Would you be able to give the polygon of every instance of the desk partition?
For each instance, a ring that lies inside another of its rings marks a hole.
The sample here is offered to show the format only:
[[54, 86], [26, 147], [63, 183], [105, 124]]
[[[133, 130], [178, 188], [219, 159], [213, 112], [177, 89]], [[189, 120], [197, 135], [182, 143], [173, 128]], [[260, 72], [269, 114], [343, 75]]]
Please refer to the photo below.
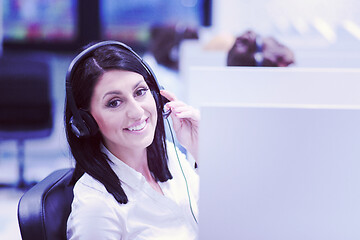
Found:
[[319, 240], [360, 239], [360, 173], [360, 108], [339, 106], [335, 107], [276, 105], [244, 104], [231, 106], [211, 105], [202, 107], [202, 119], [200, 127], [199, 161], [200, 187], [199, 222], [200, 240], [218, 239]]
[[360, 105], [360, 69], [350, 68], [342, 68], [338, 69], [326, 68], [286, 68], [246, 67], [194, 67], [190, 69], [188, 82], [186, 86], [187, 102], [197, 107], [206, 104], [240, 103], [273, 104], [300, 104], [343, 105]]

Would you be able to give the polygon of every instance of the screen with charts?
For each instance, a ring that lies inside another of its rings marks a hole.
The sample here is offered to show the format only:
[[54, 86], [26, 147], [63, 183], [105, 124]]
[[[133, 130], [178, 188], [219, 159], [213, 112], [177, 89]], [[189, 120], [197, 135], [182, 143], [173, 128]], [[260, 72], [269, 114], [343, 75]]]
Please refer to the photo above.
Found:
[[160, 25], [164, 24], [171, 25], [180, 24], [193, 27], [204, 25], [204, 15], [207, 10], [204, 7], [205, 0], [189, 0], [173, 1], [151, 0], [125, 0], [121, 1], [103, 0], [100, 4], [101, 11], [100, 11], [102, 31], [103, 38], [110, 39], [120, 40], [132, 45], [143, 45], [148, 42], [150, 35], [149, 29], [153, 25]]
[[67, 42], [76, 40], [77, 30], [77, 0], [2, 0], [4, 28], [4, 42], [29, 43]]

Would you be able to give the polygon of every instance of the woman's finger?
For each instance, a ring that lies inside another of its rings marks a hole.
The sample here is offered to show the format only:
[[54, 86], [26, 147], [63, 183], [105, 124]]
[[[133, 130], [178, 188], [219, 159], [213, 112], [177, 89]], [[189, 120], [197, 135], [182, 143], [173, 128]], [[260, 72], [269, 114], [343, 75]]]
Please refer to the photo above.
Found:
[[188, 110], [190, 111], [184, 111], [176, 113], [176, 112], [174, 113], [176, 117], [183, 119], [188, 119], [196, 121], [199, 121], [199, 116], [196, 112], [192, 111]]
[[183, 106], [188, 106], [188, 105], [181, 101], [173, 100], [175, 101], [172, 101], [165, 104], [172, 108], [175, 108]]
[[171, 93], [170, 91], [164, 90], [160, 90], [160, 94], [166, 98], [170, 101], [176, 101], [177, 99], [175, 95], [176, 94]]
[[181, 118], [188, 118], [192, 120], [199, 121], [200, 119], [200, 113], [195, 109], [191, 108], [187, 106], [183, 106], [185, 107], [174, 108], [173, 107], [172, 112], [176, 117]]

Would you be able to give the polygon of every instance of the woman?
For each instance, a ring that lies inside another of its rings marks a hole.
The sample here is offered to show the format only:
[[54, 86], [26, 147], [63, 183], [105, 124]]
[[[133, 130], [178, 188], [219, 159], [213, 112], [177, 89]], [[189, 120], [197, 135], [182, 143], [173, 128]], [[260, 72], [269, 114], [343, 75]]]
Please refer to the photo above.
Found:
[[[65, 113], [66, 134], [76, 165], [73, 179], [74, 185], [74, 197], [67, 227], [67, 239], [197, 239], [197, 225], [198, 177], [194, 169], [180, 152], [165, 140], [163, 109], [170, 110], [174, 130], [179, 141], [196, 160], [197, 155], [199, 112], [193, 108], [177, 100], [173, 94], [164, 90], [160, 91], [155, 77], [148, 65], [126, 45], [116, 42], [102, 42], [88, 48], [78, 55], [71, 64], [67, 77], [67, 97]], [[162, 97], [168, 98], [169, 102], [164, 106]], [[80, 126], [85, 123], [86, 127]]]

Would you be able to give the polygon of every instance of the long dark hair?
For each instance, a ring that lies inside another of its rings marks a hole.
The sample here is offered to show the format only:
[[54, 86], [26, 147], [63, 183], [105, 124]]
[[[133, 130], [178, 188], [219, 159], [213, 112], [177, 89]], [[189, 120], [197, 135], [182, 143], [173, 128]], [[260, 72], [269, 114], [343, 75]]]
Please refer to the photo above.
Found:
[[[159, 97], [157, 82], [149, 73], [133, 53], [120, 47], [113, 45], [107, 45], [96, 49], [78, 64], [70, 81], [72, 93], [78, 109], [89, 110], [90, 102], [94, 87], [101, 76], [107, 71], [117, 69], [130, 71], [138, 73], [143, 76], [153, 95], [157, 106], [157, 113], [158, 117], [153, 142], [147, 148], [148, 166], [156, 181], [164, 182], [172, 178], [167, 163], [168, 160], [166, 148], [164, 122], [162, 116], [163, 103]], [[85, 138], [77, 138], [72, 131], [69, 123], [73, 114], [70, 109], [68, 99], [66, 99], [65, 106], [65, 127], [67, 139], [73, 156], [76, 162], [72, 183], [75, 183], [85, 172], [102, 183], [110, 194], [111, 193], [119, 203], [127, 203], [128, 199], [121, 185], [120, 180], [109, 164], [109, 158], [101, 151], [102, 143], [102, 137], [99, 131], [93, 136]]]

